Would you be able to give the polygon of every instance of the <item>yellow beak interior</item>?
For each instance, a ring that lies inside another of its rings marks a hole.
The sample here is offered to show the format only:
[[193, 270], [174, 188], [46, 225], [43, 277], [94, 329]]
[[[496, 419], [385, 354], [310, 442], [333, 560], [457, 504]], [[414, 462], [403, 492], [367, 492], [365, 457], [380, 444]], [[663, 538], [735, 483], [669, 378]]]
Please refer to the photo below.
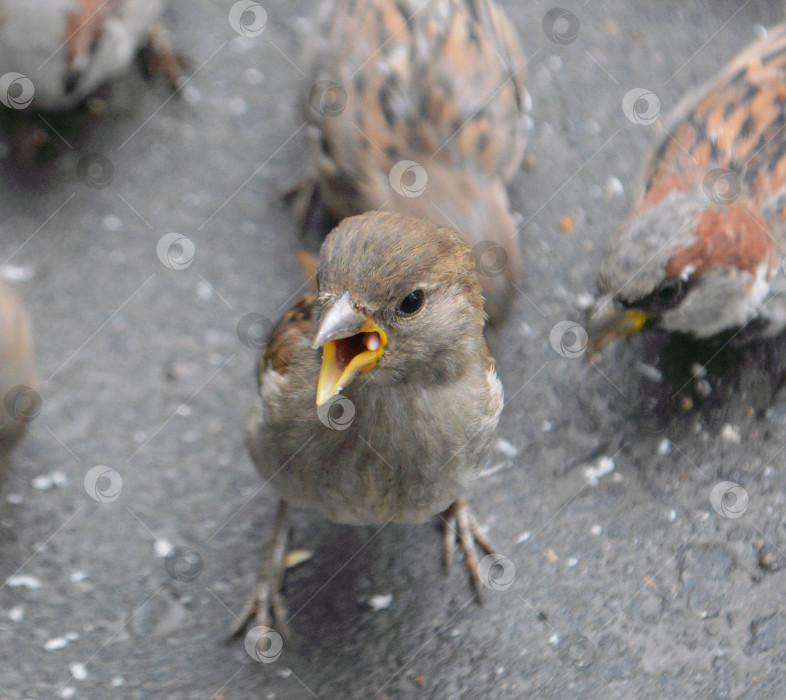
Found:
[[322, 363], [317, 390], [317, 406], [322, 405], [357, 378], [375, 367], [383, 353], [386, 346], [386, 334], [375, 324], [369, 320], [357, 334], [327, 342], [323, 347]]

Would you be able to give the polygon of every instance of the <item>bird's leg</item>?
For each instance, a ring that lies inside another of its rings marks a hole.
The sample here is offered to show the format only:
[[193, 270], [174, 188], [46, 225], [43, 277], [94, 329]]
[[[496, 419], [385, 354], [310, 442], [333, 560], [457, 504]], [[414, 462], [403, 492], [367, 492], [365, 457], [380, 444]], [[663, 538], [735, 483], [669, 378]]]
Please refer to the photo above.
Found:
[[457, 540], [464, 554], [465, 562], [470, 574], [470, 579], [478, 601], [480, 603], [481, 584], [477, 569], [478, 562], [475, 549], [475, 544], [479, 545], [487, 554], [497, 551], [493, 544], [481, 530], [475, 517], [465, 499], [459, 498], [442, 514], [445, 524], [445, 534], [444, 541], [446, 567], [450, 567], [452, 560], [452, 554]]
[[286, 639], [290, 636], [287, 624], [287, 610], [284, 597], [281, 591], [286, 565], [285, 561], [288, 532], [287, 524], [288, 504], [283, 498], [279, 504], [274, 526], [273, 535], [266, 557], [259, 571], [255, 585], [249, 598], [230, 631], [230, 639], [239, 636], [251, 620], [256, 626], [276, 627]]
[[171, 85], [173, 90], [177, 90], [180, 85], [181, 71], [189, 65], [188, 59], [182, 54], [178, 53], [172, 49], [162, 27], [158, 25], [154, 25], [148, 34], [146, 43], [141, 48], [140, 54], [144, 75], [149, 78], [160, 74], [164, 76]]

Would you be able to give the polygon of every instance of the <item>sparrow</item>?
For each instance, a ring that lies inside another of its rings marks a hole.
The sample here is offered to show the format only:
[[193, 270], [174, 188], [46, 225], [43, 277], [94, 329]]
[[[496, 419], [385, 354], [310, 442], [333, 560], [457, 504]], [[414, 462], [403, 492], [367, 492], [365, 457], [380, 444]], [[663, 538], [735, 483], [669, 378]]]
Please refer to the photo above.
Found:
[[[126, 71], [140, 50], [150, 71], [161, 71], [176, 84], [181, 58], [169, 51], [157, 23], [168, 0], [37, 0], [0, 0], [0, 110], [11, 112], [57, 112], [74, 108], [103, 85]], [[22, 125], [18, 138], [28, 138], [27, 151], [35, 148], [48, 138], [48, 131], [40, 122]]]
[[525, 88], [526, 62], [514, 28], [504, 12], [491, 0], [337, 0], [323, 34], [323, 46], [317, 50], [306, 109], [308, 142], [316, 164], [318, 193], [335, 219], [374, 210], [390, 210], [459, 230], [473, 249], [490, 319], [495, 322], [502, 316], [521, 269], [516, 230], [505, 187], [517, 171], [525, 151], [530, 98]]
[[372, 212], [344, 219], [325, 239], [320, 252], [315, 291], [308, 294], [283, 316], [271, 333], [258, 361], [258, 398], [246, 428], [247, 445], [258, 471], [281, 497], [271, 545], [251, 599], [240, 614], [234, 633], [241, 631], [249, 620], [286, 631], [286, 608], [281, 591], [284, 573], [287, 534], [286, 521], [289, 503], [310, 507], [331, 521], [355, 525], [416, 524], [441, 513], [447, 523], [445, 542], [447, 562], [458, 538], [476, 592], [480, 592], [475, 543], [491, 554], [493, 546], [481, 531], [464, 497], [467, 480], [485, 463], [502, 407], [503, 391], [485, 342], [483, 300], [472, 253], [464, 238], [454, 230], [395, 213]]
[[40, 399], [36, 391], [37, 381], [33, 361], [32, 342], [28, 318], [18, 297], [8, 285], [0, 281], [0, 452], [11, 445], [21, 434], [29, 421], [34, 418], [40, 406]]
[[589, 319], [590, 341], [594, 348], [652, 326], [700, 340], [726, 337], [741, 343], [778, 334], [786, 327], [786, 281], [782, 264], [786, 208], [786, 25], [779, 25], [741, 53], [706, 88], [681, 103], [644, 170], [642, 191], [632, 212], [601, 265], [598, 282], [601, 295]]

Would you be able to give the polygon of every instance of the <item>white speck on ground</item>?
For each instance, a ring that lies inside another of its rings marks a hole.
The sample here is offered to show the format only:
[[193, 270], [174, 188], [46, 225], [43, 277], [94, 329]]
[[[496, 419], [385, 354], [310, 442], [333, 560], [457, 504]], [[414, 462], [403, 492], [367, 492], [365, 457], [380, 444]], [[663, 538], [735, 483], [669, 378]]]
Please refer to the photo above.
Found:
[[18, 574], [7, 578], [6, 583], [10, 588], [23, 587], [32, 590], [37, 590], [41, 588], [41, 581], [37, 578], [30, 575]]
[[34, 278], [35, 274], [35, 269], [31, 266], [25, 266], [9, 264], [0, 265], [0, 276], [8, 282], [25, 282]]
[[156, 557], [163, 558], [167, 556], [174, 546], [171, 541], [165, 538], [156, 539], [154, 543], [154, 549]]
[[68, 645], [69, 641], [66, 637], [57, 637], [48, 640], [45, 642], [44, 647], [45, 650], [50, 651], [59, 650], [64, 648]]
[[391, 605], [393, 601], [393, 594], [379, 594], [371, 596], [368, 600], [368, 605], [370, 609], [376, 612], [388, 609]]
[[72, 663], [69, 667], [72, 677], [76, 680], [84, 680], [88, 677], [88, 673], [84, 664], [80, 663]]
[[741, 443], [741, 437], [738, 427], [727, 423], [723, 427], [721, 431], [721, 438], [726, 441], [737, 446]]
[[593, 486], [597, 486], [601, 477], [602, 477], [614, 471], [615, 465], [614, 460], [608, 456], [604, 456], [599, 458], [595, 466], [591, 466], [585, 467], [584, 472], [585, 479], [588, 485]]
[[519, 450], [510, 442], [502, 438], [497, 438], [494, 444], [494, 449], [508, 457], [513, 458], [519, 454]]

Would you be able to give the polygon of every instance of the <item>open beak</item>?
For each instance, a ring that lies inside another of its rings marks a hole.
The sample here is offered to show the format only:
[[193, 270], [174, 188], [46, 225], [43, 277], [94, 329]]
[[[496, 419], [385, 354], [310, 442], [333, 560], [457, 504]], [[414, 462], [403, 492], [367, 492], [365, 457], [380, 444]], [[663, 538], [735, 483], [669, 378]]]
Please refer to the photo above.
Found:
[[349, 291], [329, 303], [322, 315], [312, 347], [313, 349], [323, 348], [322, 364], [317, 387], [316, 405], [320, 406], [347, 386], [356, 378], [364, 374], [376, 366], [386, 347], [386, 335], [372, 319], [355, 309], [351, 301]]
[[633, 308], [628, 309], [620, 308], [614, 308], [609, 299], [609, 303], [600, 303], [590, 315], [588, 333], [590, 347], [596, 350], [609, 343], [618, 341], [642, 330], [648, 322], [656, 318], [657, 315]]

